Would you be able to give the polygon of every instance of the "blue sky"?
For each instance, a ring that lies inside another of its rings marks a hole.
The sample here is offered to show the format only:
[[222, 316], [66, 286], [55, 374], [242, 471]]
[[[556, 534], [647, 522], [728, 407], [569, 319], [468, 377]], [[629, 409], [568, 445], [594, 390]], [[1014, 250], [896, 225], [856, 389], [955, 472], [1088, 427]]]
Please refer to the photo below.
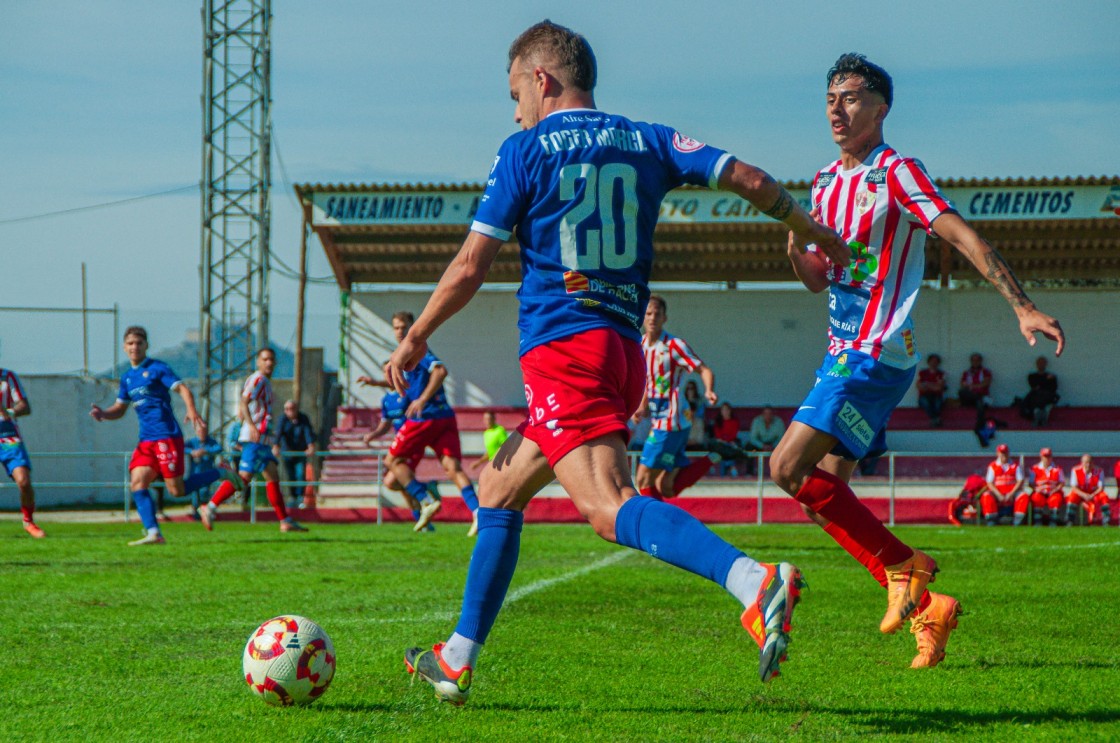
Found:
[[[1120, 53], [1114, 32], [1120, 27], [1120, 3], [1110, 0], [1069, 3], [948, 1], [932, 3], [582, 2], [293, 2], [273, 0], [273, 114], [279, 148], [293, 182], [477, 182], [484, 176], [501, 141], [514, 128], [505, 75], [505, 51], [517, 32], [546, 16], [587, 35], [599, 60], [598, 106], [636, 118], [669, 123], [786, 179], [806, 179], [835, 155], [823, 114], [824, 73], [842, 51], [861, 51], [893, 73], [897, 96], [885, 130], [890, 144], [921, 159], [936, 177], [1114, 175], [1120, 173]], [[178, 344], [186, 328], [198, 325], [199, 197], [189, 191], [103, 210], [4, 224], [6, 220], [197, 184], [200, 172], [201, 2], [100, 2], [7, 0], [0, 14], [0, 305], [78, 305], [81, 261], [88, 263], [90, 305], [121, 305], [124, 323], [148, 323], [156, 348]], [[82, 365], [77, 319], [0, 315], [0, 363], [28, 373], [74, 370]], [[298, 237], [298, 212], [275, 164], [273, 251], [294, 264]], [[310, 292], [308, 344], [334, 347], [338, 291], [321, 285]], [[292, 339], [295, 284], [274, 274], [272, 285], [273, 341], [287, 345]], [[92, 335], [94, 368], [108, 365], [114, 340], [107, 322], [97, 320]], [[312, 275], [330, 274], [320, 248], [313, 243]]]

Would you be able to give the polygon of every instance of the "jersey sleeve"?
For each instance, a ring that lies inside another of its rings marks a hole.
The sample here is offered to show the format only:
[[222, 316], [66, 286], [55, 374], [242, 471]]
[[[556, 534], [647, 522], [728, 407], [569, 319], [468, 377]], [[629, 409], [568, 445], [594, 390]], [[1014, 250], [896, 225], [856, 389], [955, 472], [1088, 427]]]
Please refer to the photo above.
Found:
[[894, 197], [911, 218], [921, 224], [928, 232], [932, 232], [932, 223], [939, 216], [948, 212], [956, 212], [955, 206], [940, 191], [934, 183], [919, 160], [911, 158], [903, 158], [889, 170], [889, 181]]
[[423, 360], [424, 368], [430, 373], [434, 371], [438, 367], [445, 366], [441, 360], [429, 351]]
[[695, 371], [703, 362], [683, 339], [676, 337], [670, 342], [670, 351], [676, 363], [684, 367], [689, 371]]
[[122, 376], [118, 388], [117, 401], [126, 405], [130, 404], [130, 398], [128, 393], [128, 389], [125, 376]]
[[165, 363], [161, 362], [158, 370], [159, 378], [169, 391], [174, 390], [176, 386], [183, 382], [174, 371]]
[[990, 464], [988, 467], [986, 475], [985, 480], [988, 483], [994, 484], [995, 478], [995, 472], [994, 467]]
[[521, 151], [518, 145], [518, 136], [514, 135], [506, 140], [498, 150], [470, 230], [505, 241], [510, 239], [513, 230], [523, 217], [529, 196], [528, 180]]
[[676, 185], [688, 184], [717, 189], [721, 173], [734, 158], [726, 151], [702, 143], [670, 127], [655, 124], [650, 126], [655, 135], [653, 144], [662, 160], [668, 167]]
[[262, 380], [261, 376], [255, 374], [246, 379], [242, 392], [242, 397], [251, 401], [258, 398]]
[[7, 388], [10, 405], [13, 407], [20, 402], [26, 400], [26, 396], [19, 381], [18, 376], [11, 370], [4, 372], [4, 379], [0, 381], [5, 381], [7, 384]]

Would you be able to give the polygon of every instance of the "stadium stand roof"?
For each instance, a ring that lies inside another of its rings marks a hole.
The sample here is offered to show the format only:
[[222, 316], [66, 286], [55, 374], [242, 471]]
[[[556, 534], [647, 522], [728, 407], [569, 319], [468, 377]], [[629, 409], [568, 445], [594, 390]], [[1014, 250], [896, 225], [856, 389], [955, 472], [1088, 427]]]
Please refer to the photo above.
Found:
[[[318, 235], [340, 287], [347, 290], [357, 283], [435, 283], [463, 241], [483, 186], [479, 184], [315, 184], [295, 185], [307, 225]], [[1055, 279], [1083, 280], [1120, 279], [1120, 176], [1095, 177], [994, 179], [946, 179], [937, 181], [965, 217], [1002, 253], [1022, 280]], [[658, 281], [790, 281], [792, 276], [786, 256], [786, 230], [731, 194], [686, 188], [668, 194], [655, 235], [657, 257], [652, 278]], [[934, 236], [926, 246], [926, 279], [977, 278], [974, 269], [951, 247]], [[497, 282], [519, 282], [520, 269], [516, 242], [511, 242], [499, 253], [488, 279]], [[809, 182], [785, 182], [794, 197], [807, 204]]]

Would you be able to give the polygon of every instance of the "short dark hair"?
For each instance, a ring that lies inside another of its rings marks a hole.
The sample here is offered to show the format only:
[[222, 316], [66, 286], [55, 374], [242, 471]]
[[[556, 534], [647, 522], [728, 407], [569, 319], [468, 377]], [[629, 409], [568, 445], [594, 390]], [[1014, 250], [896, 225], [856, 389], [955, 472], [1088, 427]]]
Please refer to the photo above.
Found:
[[927, 355], [927, 361], [935, 359], [939, 362], [943, 361], [941, 357], [938, 353], [931, 353]]
[[148, 341], [148, 336], [145, 327], [134, 325], [126, 328], [123, 337], [124, 340], [133, 335], [140, 337], [146, 342]]
[[852, 52], [841, 55], [827, 73], [826, 85], [830, 86], [834, 83], [841, 83], [849, 77], [854, 75], [862, 78], [864, 89], [880, 94], [884, 99], [889, 108], [893, 102], [893, 82], [891, 76], [881, 67], [867, 60], [864, 55]]
[[665, 298], [661, 295], [657, 294], [651, 294], [649, 298], [649, 302], [654, 302], [658, 304], [662, 312], [667, 315], [667, 302]]
[[400, 320], [410, 325], [415, 322], [413, 313], [408, 311], [398, 311], [391, 316], [391, 320]]
[[517, 37], [511, 45], [509, 51], [507, 71], [511, 69], [515, 59], [520, 58], [526, 62], [540, 63], [546, 61], [556, 64], [557, 68], [567, 79], [560, 81], [586, 92], [591, 92], [597, 83], [597, 63], [593, 52], [585, 37], [568, 28], [546, 19], [532, 26]]
[[263, 353], [268, 353], [272, 354], [275, 359], [277, 353], [270, 347], [266, 346], [259, 349], [255, 355], [255, 357], [260, 357]]

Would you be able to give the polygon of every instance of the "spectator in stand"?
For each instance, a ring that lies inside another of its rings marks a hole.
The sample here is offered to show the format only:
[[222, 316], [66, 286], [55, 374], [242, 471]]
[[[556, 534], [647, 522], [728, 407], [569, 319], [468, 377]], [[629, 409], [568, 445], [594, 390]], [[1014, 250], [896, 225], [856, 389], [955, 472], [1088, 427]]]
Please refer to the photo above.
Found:
[[687, 448], [702, 449], [707, 439], [711, 438], [709, 428], [706, 419], [706, 401], [704, 396], [700, 395], [698, 385], [695, 379], [691, 379], [686, 382], [683, 393], [685, 405], [683, 412], [687, 420], [692, 423], [687, 440]]
[[1028, 500], [1032, 513], [1032, 521], [1035, 526], [1042, 525], [1044, 509], [1049, 509], [1049, 524], [1052, 528], [1057, 526], [1061, 507], [1065, 499], [1063, 494], [1064, 476], [1061, 469], [1052, 462], [1052, 448], [1045, 447], [1040, 450], [1040, 459], [1038, 464], [1032, 466], [1029, 474], [1032, 491], [1029, 495], [1022, 493], [1017, 500], [1015, 510], [1017, 514], [1026, 511]]
[[[723, 401], [719, 410], [719, 417], [713, 427], [713, 438], [717, 440], [738, 447], [738, 437], [740, 429], [740, 423], [734, 416], [731, 404]], [[722, 459], [719, 463], [719, 476], [727, 476], [738, 477], [738, 472], [735, 459]]]
[[[217, 458], [222, 454], [222, 445], [208, 434], [203, 440], [195, 436], [185, 442], [185, 449], [188, 456], [188, 479], [198, 473], [208, 472], [217, 468]], [[191, 493], [192, 519], [196, 521], [201, 520], [198, 511], [201, 502], [209, 500], [211, 493], [210, 485]]]
[[[1111, 519], [1109, 499], [1105, 490], [1105, 479], [1103, 469], [1093, 466], [1092, 456], [1086, 453], [1081, 456], [1080, 464], [1072, 468], [1069, 482], [1070, 492], [1067, 499], [1065, 519], [1066, 526], [1072, 526], [1075, 520], [1074, 516], [1084, 504], [1088, 505], [1090, 516], [1088, 523], [1092, 522], [1095, 510], [1099, 510], [1101, 514], [1101, 526], [1108, 526]], [[1120, 461], [1116, 465], [1120, 470]]]
[[986, 489], [986, 480], [978, 474], [970, 474], [966, 480], [958, 496], [949, 502], [948, 516], [949, 522], [956, 526], [961, 526], [963, 519], [975, 520], [977, 511], [978, 498]]
[[242, 447], [239, 439], [240, 435], [241, 424], [239, 420], [235, 419], [231, 424], [228, 431], [226, 443], [226, 449], [227, 453], [226, 458], [230, 467], [236, 470], [239, 468], [242, 450]]
[[[308, 416], [300, 411], [295, 401], [287, 400], [284, 404], [284, 415], [279, 424], [277, 442], [274, 446], [274, 455], [283, 462], [286, 478], [293, 483], [290, 486], [289, 507], [294, 508], [300, 506], [306, 487], [306, 481], [314, 480], [314, 460], [316, 449], [316, 436]], [[309, 472], [308, 464], [312, 465]]]
[[[751, 451], [764, 452], [772, 452], [775, 448], [785, 433], [786, 428], [783, 420], [775, 415], [772, 405], [766, 404], [759, 415], [755, 416], [752, 420], [748, 435], [748, 444], [747, 448]], [[755, 463], [753, 458], [749, 460], [748, 473], [753, 474], [755, 470]]]
[[1028, 375], [1029, 391], [1020, 403], [1020, 413], [1025, 419], [1033, 421], [1037, 427], [1047, 424], [1052, 407], [1061, 399], [1057, 392], [1058, 384], [1057, 376], [1047, 370], [1048, 360], [1041, 356], [1036, 359], [1036, 371]]
[[483, 438], [485, 453], [471, 463], [470, 467], [477, 472], [489, 462], [493, 461], [502, 444], [507, 440], [509, 433], [504, 427], [497, 423], [496, 414], [491, 410], [486, 410], [483, 416], [484, 427]]
[[980, 496], [981, 510], [987, 526], [995, 526], [1001, 516], [1010, 515], [1014, 511], [1014, 524], [1019, 525], [1025, 516], [1025, 506], [1022, 514], [1018, 513], [1016, 496], [1023, 487], [1025, 480], [1020, 474], [1018, 463], [1010, 459], [1009, 446], [1001, 443], [997, 448], [997, 459], [989, 464], [986, 475], [986, 487]]
[[982, 447], [987, 447], [990, 439], [982, 434], [987, 422], [987, 409], [991, 405], [990, 390], [992, 379], [992, 372], [983, 366], [983, 356], [978, 353], [973, 353], [970, 357], [970, 367], [962, 373], [958, 397], [962, 406], [976, 408], [976, 415], [974, 429]]
[[938, 427], [942, 425], [941, 414], [946, 386], [944, 372], [940, 369], [941, 357], [935, 353], [931, 353], [927, 358], [927, 368], [920, 370], [917, 375], [918, 405], [928, 416], [931, 427]]

